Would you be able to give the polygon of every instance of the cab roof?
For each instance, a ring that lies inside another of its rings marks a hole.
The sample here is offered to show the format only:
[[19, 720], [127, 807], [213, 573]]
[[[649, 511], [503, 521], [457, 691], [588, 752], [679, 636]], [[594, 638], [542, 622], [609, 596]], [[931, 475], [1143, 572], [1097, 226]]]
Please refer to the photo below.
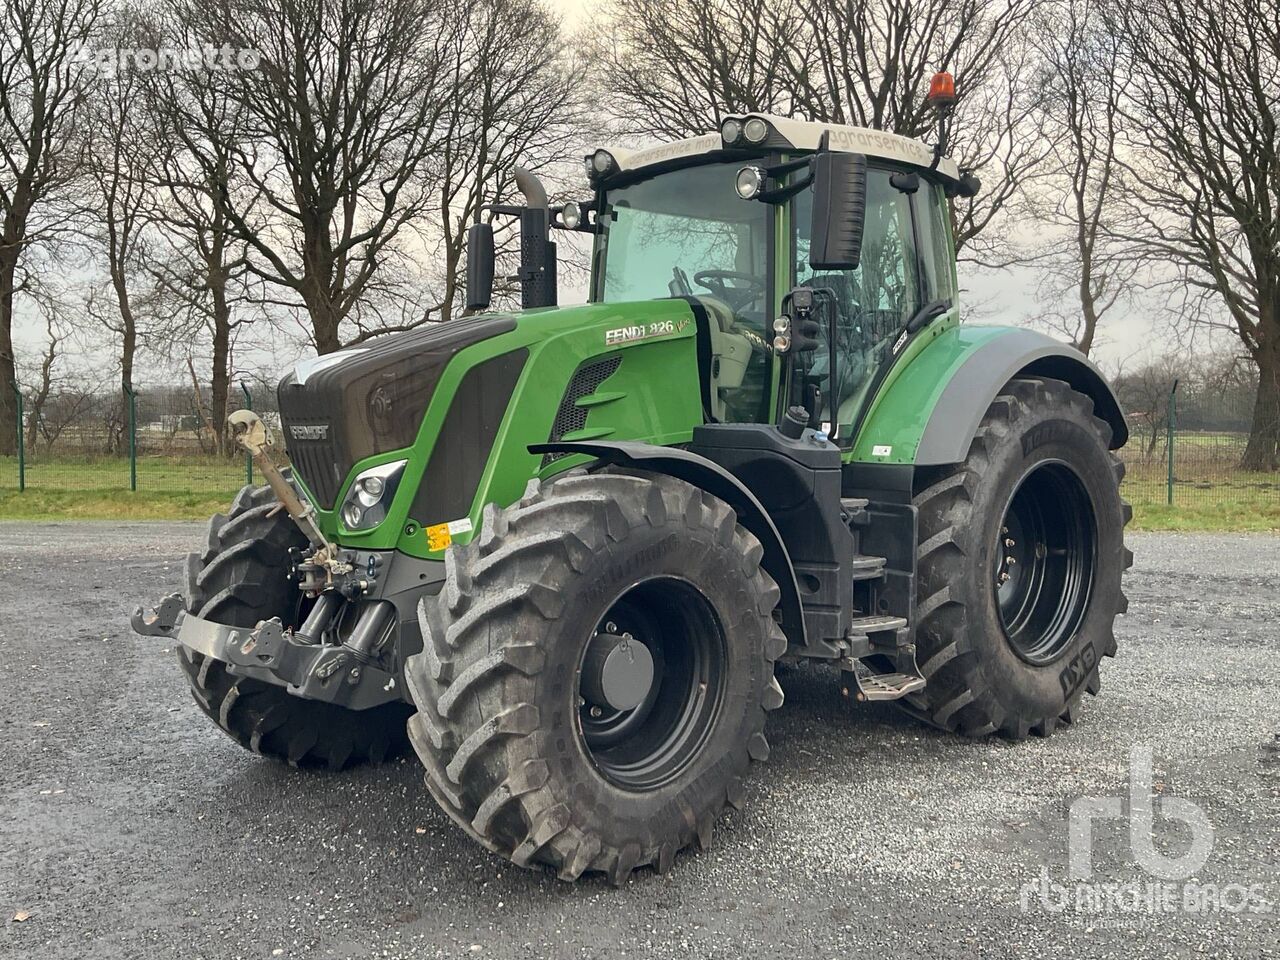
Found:
[[[829, 134], [828, 149], [883, 159], [925, 169], [933, 164], [934, 148], [920, 141], [892, 133], [854, 126], [807, 121], [759, 113], [726, 116], [722, 124], [722, 132], [732, 120], [744, 131], [750, 120], [762, 120], [768, 128], [764, 138], [748, 142], [742, 135], [729, 144], [721, 131], [639, 149], [607, 146], [601, 148], [613, 158], [617, 172], [629, 172], [723, 150], [809, 152], [817, 150], [824, 134]], [[958, 182], [962, 173], [951, 158], [942, 157], [936, 168], [941, 177]]]

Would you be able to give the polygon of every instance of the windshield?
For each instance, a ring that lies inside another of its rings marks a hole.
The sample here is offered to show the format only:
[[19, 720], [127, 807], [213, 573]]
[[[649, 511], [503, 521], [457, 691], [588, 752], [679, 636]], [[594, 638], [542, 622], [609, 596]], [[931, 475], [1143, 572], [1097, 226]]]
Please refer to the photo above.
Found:
[[695, 297], [706, 307], [712, 327], [712, 413], [718, 419], [741, 422], [763, 420], [767, 403], [768, 364], [765, 347], [768, 306], [768, 238], [773, 211], [765, 204], [741, 201], [733, 186], [739, 162], [707, 164], [675, 170], [608, 193], [604, 227], [597, 250], [597, 285], [600, 301], [619, 302], [672, 297]]

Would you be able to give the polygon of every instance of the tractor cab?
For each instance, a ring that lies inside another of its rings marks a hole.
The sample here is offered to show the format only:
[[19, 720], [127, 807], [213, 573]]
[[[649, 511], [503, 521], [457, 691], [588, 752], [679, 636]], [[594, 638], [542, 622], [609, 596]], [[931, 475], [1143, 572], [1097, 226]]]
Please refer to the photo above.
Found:
[[[707, 414], [710, 422], [780, 422], [786, 409], [804, 407], [809, 423], [843, 448], [850, 448], [879, 381], [923, 328], [942, 329], [958, 321], [948, 200], [977, 191], [977, 181], [932, 147], [915, 140], [876, 131], [755, 114], [726, 117], [719, 132], [642, 150], [602, 147], [583, 158], [594, 197], [547, 210], [547, 225], [593, 234], [590, 302], [610, 304], [670, 298], [688, 300], [702, 329], [702, 375], [709, 381]], [[554, 274], [554, 266], [533, 264], [521, 280]], [[479, 224], [472, 245], [482, 250], [488, 225]], [[487, 291], [472, 299], [477, 307], [488, 303]], [[555, 296], [544, 282], [538, 293]], [[553, 257], [554, 243], [540, 247]], [[525, 236], [526, 248], [539, 240]]]

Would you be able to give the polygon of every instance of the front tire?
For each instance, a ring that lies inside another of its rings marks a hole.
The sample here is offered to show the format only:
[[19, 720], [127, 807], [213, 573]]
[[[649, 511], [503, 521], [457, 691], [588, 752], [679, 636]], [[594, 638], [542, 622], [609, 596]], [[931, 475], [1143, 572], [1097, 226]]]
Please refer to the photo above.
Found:
[[[622, 884], [641, 865], [668, 870], [677, 852], [694, 842], [706, 848], [724, 804], [741, 805], [749, 762], [768, 758], [764, 712], [782, 705], [772, 666], [787, 644], [773, 616], [779, 589], [761, 568], [762, 547], [724, 502], [682, 481], [665, 476], [599, 473], [569, 475], [545, 486], [533, 481], [521, 500], [505, 510], [489, 505], [477, 540], [446, 552], [446, 582], [440, 594], [420, 601], [424, 650], [405, 664], [408, 687], [419, 710], [408, 725], [432, 795], [463, 830], [487, 848], [521, 865], [548, 864], [566, 881], [595, 870]], [[643, 652], [643, 677], [623, 672], [592, 683], [590, 670], [625, 637], [645, 651], [623, 650], [628, 664]], [[634, 699], [616, 709], [598, 703], [610, 682]]]
[[973, 736], [998, 732], [1013, 739], [1050, 734], [1060, 724], [1075, 721], [1083, 694], [1100, 692], [1099, 660], [1116, 655], [1113, 619], [1128, 608], [1120, 581], [1133, 556], [1123, 544], [1123, 528], [1132, 514], [1118, 492], [1124, 464], [1108, 451], [1111, 428], [1093, 414], [1092, 401], [1062, 381], [1021, 377], [1011, 382], [989, 407], [964, 462], [927, 476], [913, 499], [919, 511], [916, 653], [928, 686], [899, 705], [935, 726]]
[[[250, 751], [297, 766], [323, 766], [333, 770], [364, 762], [376, 763], [404, 752], [408, 744], [403, 724], [412, 710], [404, 703], [391, 703], [361, 711], [293, 696], [283, 687], [230, 673], [225, 663], [177, 644], [179, 661], [199, 708], [226, 734]], [[291, 548], [304, 548], [308, 543], [267, 486], [244, 486], [226, 515], [216, 514], [209, 522], [205, 550], [188, 555], [186, 609], [194, 615], [233, 626], [252, 627], [269, 617], [280, 617], [285, 626], [298, 626], [301, 593], [288, 578]]]

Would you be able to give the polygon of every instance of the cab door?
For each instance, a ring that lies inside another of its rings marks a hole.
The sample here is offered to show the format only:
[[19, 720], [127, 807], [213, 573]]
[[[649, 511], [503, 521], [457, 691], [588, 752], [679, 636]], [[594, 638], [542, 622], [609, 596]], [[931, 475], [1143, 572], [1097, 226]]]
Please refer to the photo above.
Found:
[[834, 442], [847, 449], [853, 444], [856, 427], [889, 368], [905, 346], [905, 328], [926, 303], [954, 299], [949, 233], [943, 214], [941, 189], [916, 174], [873, 165], [867, 171], [867, 195], [860, 265], [856, 270], [815, 272], [808, 263], [812, 192], [806, 190], [793, 201], [792, 218], [794, 284], [829, 290], [836, 307], [836, 378], [831, 383], [825, 341], [808, 366], [808, 376], [818, 382], [822, 395], [820, 418]]

